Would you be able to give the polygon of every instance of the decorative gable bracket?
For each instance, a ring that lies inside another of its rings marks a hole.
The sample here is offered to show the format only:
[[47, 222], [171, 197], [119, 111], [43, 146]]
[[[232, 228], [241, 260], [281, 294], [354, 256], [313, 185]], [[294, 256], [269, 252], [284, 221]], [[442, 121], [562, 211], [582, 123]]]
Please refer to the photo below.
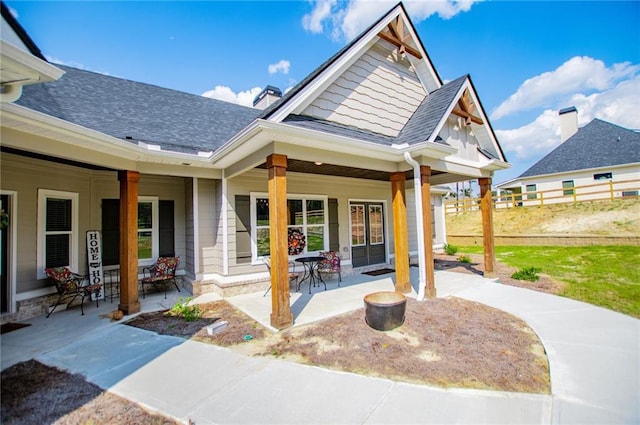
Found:
[[378, 34], [378, 36], [399, 48], [399, 54], [404, 57], [407, 52], [418, 59], [422, 59], [422, 54], [416, 49], [412, 47], [407, 43], [407, 39], [412, 36], [409, 34], [405, 34], [405, 24], [399, 15], [395, 20], [389, 23], [386, 28]]
[[469, 90], [466, 88], [461, 97], [452, 111], [452, 113], [456, 115], [465, 119], [465, 125], [469, 126], [472, 122], [479, 125], [485, 124], [483, 120], [477, 116], [473, 114], [475, 110], [475, 104], [471, 103]]

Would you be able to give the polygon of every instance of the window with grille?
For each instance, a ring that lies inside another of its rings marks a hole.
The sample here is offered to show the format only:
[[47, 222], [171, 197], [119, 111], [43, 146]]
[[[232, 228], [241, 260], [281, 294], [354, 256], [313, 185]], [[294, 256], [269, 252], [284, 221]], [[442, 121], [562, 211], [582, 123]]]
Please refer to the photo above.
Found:
[[[287, 199], [287, 227], [298, 231], [305, 236], [306, 246], [301, 254], [329, 250], [329, 235], [327, 198], [303, 195], [293, 195]], [[270, 231], [269, 202], [268, 195], [252, 194], [251, 210], [252, 236], [254, 258], [270, 255]]]
[[67, 267], [77, 272], [78, 262], [78, 201], [79, 195], [75, 193], [40, 189], [38, 193], [38, 251], [37, 272], [38, 278], [45, 278], [44, 269], [52, 267]]
[[563, 193], [563, 195], [567, 196], [569, 195], [573, 195], [574, 193], [574, 181], [572, 180], [562, 181]]

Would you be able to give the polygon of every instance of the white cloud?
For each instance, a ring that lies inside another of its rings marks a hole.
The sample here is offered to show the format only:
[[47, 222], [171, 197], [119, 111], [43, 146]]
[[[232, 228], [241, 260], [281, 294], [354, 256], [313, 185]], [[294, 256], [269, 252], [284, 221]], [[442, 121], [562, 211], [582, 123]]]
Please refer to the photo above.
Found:
[[289, 74], [290, 62], [284, 59], [274, 64], [270, 64], [268, 67], [268, 71], [270, 75], [274, 74], [279, 72], [283, 74]]
[[[398, 1], [360, 0], [350, 0], [346, 2], [338, 2], [334, 0], [312, 0], [313, 11], [303, 17], [303, 29], [313, 33], [321, 33], [327, 30], [334, 39], [352, 39], [384, 13], [393, 7]], [[408, 13], [414, 22], [418, 23], [436, 14], [444, 19], [448, 19], [459, 13], [468, 11], [477, 0], [417, 0], [404, 2]]]
[[[619, 83], [612, 88], [588, 95], [579, 93], [569, 97], [567, 102], [561, 106], [576, 106], [578, 113], [578, 123], [580, 127], [597, 118], [631, 129], [640, 129], [640, 75], [637, 75]], [[547, 109], [532, 122], [516, 129], [495, 131], [496, 135], [504, 150], [515, 154], [518, 159], [534, 158], [547, 154], [561, 143], [560, 136], [558, 109]]]
[[[307, 31], [314, 33], [323, 33], [323, 22], [331, 16], [332, 8], [337, 4], [336, 0], [316, 0], [315, 5], [312, 12], [303, 16], [302, 22], [303, 28]], [[309, 2], [313, 4], [313, 0]]]
[[236, 94], [231, 88], [224, 86], [217, 86], [212, 90], [210, 90], [203, 93], [202, 96], [237, 104], [244, 106], [253, 107], [253, 101], [258, 94], [263, 90], [259, 86]]
[[526, 80], [510, 97], [499, 105], [491, 114], [491, 119], [496, 120], [517, 112], [546, 107], [554, 107], [560, 102], [567, 102], [573, 93], [584, 91], [589, 92], [607, 90], [614, 86], [619, 80], [631, 77], [640, 70], [640, 66], [633, 65], [629, 62], [617, 63], [610, 67], [606, 66], [603, 61], [585, 56], [577, 56], [570, 59], [552, 71], [546, 72]]

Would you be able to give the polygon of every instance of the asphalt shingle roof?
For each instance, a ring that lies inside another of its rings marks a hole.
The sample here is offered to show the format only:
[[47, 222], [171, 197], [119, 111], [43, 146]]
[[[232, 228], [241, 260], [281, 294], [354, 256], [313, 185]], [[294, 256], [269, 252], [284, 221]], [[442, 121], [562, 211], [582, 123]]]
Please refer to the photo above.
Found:
[[527, 177], [579, 170], [634, 163], [640, 162], [640, 133], [599, 119], [594, 119], [575, 134], [523, 173], [518, 177]]
[[21, 98], [17, 101], [19, 105], [134, 143], [139, 141], [159, 145], [165, 150], [195, 154], [199, 151], [214, 151], [253, 121], [262, 111], [230, 103], [147, 84], [122, 79], [60, 65], [56, 65], [66, 72], [58, 81], [40, 84], [25, 86]]

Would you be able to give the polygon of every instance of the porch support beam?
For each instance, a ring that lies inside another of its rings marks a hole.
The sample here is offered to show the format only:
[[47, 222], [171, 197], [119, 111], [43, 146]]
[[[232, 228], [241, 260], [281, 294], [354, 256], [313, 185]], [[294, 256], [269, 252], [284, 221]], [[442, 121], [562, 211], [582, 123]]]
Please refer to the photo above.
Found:
[[394, 232], [395, 270], [396, 279], [395, 290], [404, 293], [410, 293], [412, 289], [410, 280], [409, 265], [408, 234], [405, 185], [406, 179], [406, 172], [397, 172], [390, 174], [392, 193], [393, 226]]
[[494, 234], [492, 213], [493, 211], [493, 204], [491, 190], [492, 178], [480, 178], [478, 180], [480, 188], [480, 194], [481, 200], [480, 205], [482, 217], [483, 248], [484, 262], [484, 277], [495, 277], [495, 261]]
[[118, 173], [118, 178], [120, 182], [120, 249], [120, 303], [118, 307], [126, 316], [140, 311], [140, 304], [138, 295], [138, 244], [137, 240], [138, 224], [138, 198], [139, 172], [123, 170]]
[[293, 318], [290, 306], [288, 259], [287, 204], [287, 181], [286, 177], [287, 155], [272, 154], [267, 157], [268, 176], [270, 239], [272, 309], [270, 320], [271, 325], [278, 329], [284, 329], [293, 326]]
[[422, 195], [422, 203], [423, 235], [424, 246], [426, 282], [425, 291], [426, 298], [435, 298], [436, 296], [433, 247], [432, 228], [431, 192], [430, 182], [431, 168], [427, 166], [420, 166], [421, 187]]

